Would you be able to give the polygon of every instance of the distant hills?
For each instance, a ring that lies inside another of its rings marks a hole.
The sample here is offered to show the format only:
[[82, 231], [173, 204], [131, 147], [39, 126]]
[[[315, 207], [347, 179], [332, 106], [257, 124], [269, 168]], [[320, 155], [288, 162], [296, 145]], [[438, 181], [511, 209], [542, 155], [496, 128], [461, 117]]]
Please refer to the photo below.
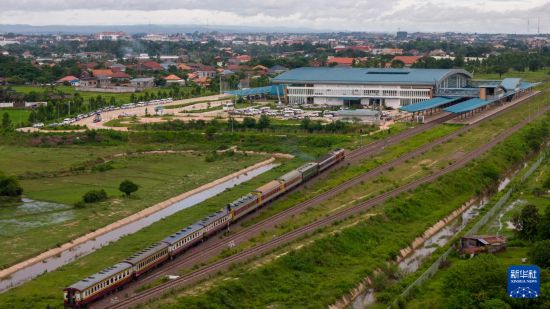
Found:
[[122, 31], [129, 34], [146, 33], [161, 33], [165, 34], [186, 33], [191, 33], [196, 31], [203, 32], [217, 31], [223, 33], [258, 33], [262, 32], [267, 33], [309, 33], [332, 32], [327, 30], [323, 31], [304, 28], [274, 27], [240, 26], [229, 26], [217, 25], [213, 26], [199, 25], [59, 25], [37, 26], [21, 24], [8, 24], [4, 25], [0, 25], [0, 33], [39, 34], [90, 34], [107, 31]]

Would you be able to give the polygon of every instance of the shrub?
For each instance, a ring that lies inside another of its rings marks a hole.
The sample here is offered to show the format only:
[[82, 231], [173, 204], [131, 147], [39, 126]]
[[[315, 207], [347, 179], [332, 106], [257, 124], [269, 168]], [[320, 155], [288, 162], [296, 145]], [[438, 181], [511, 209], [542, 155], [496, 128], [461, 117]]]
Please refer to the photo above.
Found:
[[14, 176], [5, 176], [4, 174], [0, 173], [0, 196], [15, 197], [22, 196], [20, 195], [24, 192], [18, 181]]
[[99, 190], [92, 190], [85, 193], [82, 198], [83, 202], [87, 203], [91, 203], [103, 201], [107, 199], [108, 197], [106, 191], [103, 189]]
[[543, 268], [550, 267], [550, 240], [544, 240], [535, 243], [529, 252], [529, 257], [531, 262]]
[[126, 196], [130, 196], [131, 194], [132, 193], [137, 191], [139, 187], [138, 185], [133, 182], [129, 180], [125, 180], [120, 183], [119, 188], [120, 191], [126, 194]]

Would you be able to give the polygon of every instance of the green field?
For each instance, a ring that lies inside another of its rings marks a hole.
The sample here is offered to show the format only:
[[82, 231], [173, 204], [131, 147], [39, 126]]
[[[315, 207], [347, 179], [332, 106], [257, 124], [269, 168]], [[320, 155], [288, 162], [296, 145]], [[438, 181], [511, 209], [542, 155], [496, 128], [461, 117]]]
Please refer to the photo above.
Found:
[[[390, 279], [398, 275], [395, 270], [387, 267], [386, 261], [394, 259], [398, 250], [406, 246], [429, 227], [482, 190], [495, 186], [498, 182], [498, 175], [510, 168], [533, 150], [524, 143], [529, 139], [529, 128], [525, 128], [494, 148], [486, 155], [465, 167], [442, 177], [436, 181], [388, 201], [378, 210], [383, 213], [349, 227], [350, 221], [339, 223], [343, 228], [325, 238], [306, 245], [300, 249], [285, 248], [273, 254], [279, 257], [261, 266], [244, 265], [236, 267], [220, 277], [216, 277], [216, 283], [208, 282], [181, 292], [172, 293], [171, 296], [146, 305], [147, 308], [209, 308], [240, 307], [249, 308], [280, 307], [321, 308], [333, 303], [353, 288], [376, 268], [386, 270], [383, 275], [374, 277], [375, 289], [384, 289]], [[536, 121], [539, 128], [547, 118]], [[380, 301], [384, 302], [389, 300], [381, 298]]]
[[545, 82], [550, 81], [550, 69], [542, 69], [535, 72], [526, 71], [522, 72], [514, 71], [510, 71], [502, 75], [502, 77], [495, 73], [491, 74], [474, 74], [474, 79], [498, 80], [505, 78], [509, 78], [518, 77], [530, 82]]
[[[48, 274], [0, 296], [0, 302], [17, 307], [23, 300], [35, 305], [56, 304], [60, 298], [59, 294], [60, 288], [121, 259], [136, 250], [159, 239], [175, 230], [178, 224], [187, 224], [214, 209], [219, 208], [219, 204], [235, 198], [274, 176], [282, 173], [300, 162], [296, 162], [261, 176], [245, 185], [240, 186], [195, 207], [181, 212], [111, 245], [64, 267], [57, 271]], [[388, 223], [376, 218], [360, 226], [361, 231], [351, 232], [376, 240], [372, 245], [378, 244], [382, 241], [391, 245], [376, 249], [370, 245], [363, 249], [372, 250], [368, 254], [361, 249], [358, 253], [361, 258], [361, 269], [346, 268], [345, 273], [338, 270], [331, 271], [329, 277], [342, 279], [338, 288], [330, 287], [331, 295], [339, 295], [344, 292], [377, 265], [387, 259], [388, 255], [407, 244], [409, 238], [426, 229], [431, 222], [447, 214], [454, 207], [471, 196], [470, 191], [459, 192], [453, 191], [453, 200], [443, 205], [439, 203], [434, 204], [438, 199], [428, 194], [425, 198], [428, 202], [426, 210], [414, 216], [422, 219], [420, 223], [416, 222], [407, 225], [399, 211], [395, 201], [389, 203], [392, 216], [398, 216], [398, 223], [386, 232], [382, 233], [378, 229]], [[314, 195], [336, 183], [375, 166], [397, 155], [414, 148], [440, 135], [444, 132], [438, 127], [395, 148], [388, 148], [382, 156], [373, 159], [364, 166], [351, 167], [334, 173], [325, 181], [307, 188], [304, 192], [295, 193], [273, 204], [270, 208], [282, 208], [290, 206], [308, 196]], [[510, 125], [526, 114], [525, 110], [529, 108], [525, 106], [520, 109], [506, 113], [507, 118], [495, 120], [481, 129], [482, 134], [473, 132], [471, 144], [464, 141], [466, 137], [460, 137], [465, 150], [470, 149], [481, 140], [487, 139], [495, 134], [494, 129], [506, 125]], [[289, 282], [292, 290], [301, 291], [293, 284], [301, 282], [297, 277], [283, 277], [274, 277], [261, 281], [273, 283]], [[264, 292], [258, 290], [259, 294], [254, 296], [250, 295], [251, 306], [263, 306]], [[464, 178], [477, 179], [469, 174], [453, 181], [449, 190], [465, 190], [465, 186], [455, 185]], [[303, 274], [297, 269], [306, 281], [317, 282], [326, 277]], [[314, 252], [312, 256], [321, 256], [330, 249], [324, 248]], [[298, 294], [303, 296], [312, 295], [319, 297], [313, 290]], [[450, 150], [433, 149], [443, 157]], [[455, 178], [451, 175], [439, 181], [443, 184]], [[337, 246], [349, 246], [347, 237]], [[290, 293], [290, 289], [287, 293], [277, 293], [278, 304], [282, 304], [279, 296]], [[352, 195], [347, 199], [334, 199], [341, 204], [351, 199]], [[455, 126], [445, 126], [447, 133], [458, 127]], [[467, 187], [475, 190], [477, 182], [472, 182]], [[255, 280], [261, 277], [256, 273], [250, 276]], [[294, 295], [293, 301], [303, 301]], [[444, 147], [453, 148], [453, 142]], [[292, 256], [304, 256], [298, 252]], [[385, 188], [393, 183], [386, 182]], [[340, 256], [348, 261], [349, 257]], [[420, 165], [420, 171], [426, 172]], [[327, 294], [319, 299], [326, 299]], [[226, 295], [225, 291], [218, 295]], [[396, 169], [392, 172], [398, 174]]]
[[0, 108], [0, 119], [6, 113], [9, 115], [12, 122], [15, 126], [22, 124], [27, 122], [31, 111], [30, 109], [10, 109], [12, 108], [6, 109], [2, 108], [1, 110]]
[[[0, 295], [0, 309], [9, 308], [44, 307], [48, 304], [56, 308], [62, 308], [62, 288], [119, 261], [153, 243], [158, 241], [180, 229], [193, 223], [219, 209], [229, 201], [234, 200], [304, 162], [299, 160], [293, 160], [261, 175], [251, 180], [226, 191], [206, 201], [195, 206], [181, 211], [133, 234], [124, 237], [120, 240], [79, 259], [75, 262], [66, 265], [53, 272], [47, 273], [34, 280]], [[138, 195], [142, 196], [139, 191]]]
[[[405, 308], [440, 308], [448, 306], [456, 296], [451, 293], [449, 286], [453, 286], [454, 274], [467, 267], [478, 267], [486, 257], [480, 256], [470, 260], [461, 258], [456, 255], [451, 255], [445, 268], [440, 271], [418, 289], [406, 303]], [[492, 255], [491, 260], [492, 267], [500, 269], [501, 280], [492, 283], [488, 282], [474, 290], [470, 289], [469, 293], [474, 293], [481, 302], [492, 297], [497, 297], [501, 299], [508, 299], [505, 294], [506, 286], [505, 269], [509, 266], [513, 265], [530, 264], [529, 261], [523, 263], [522, 258], [528, 258], [529, 242], [524, 242], [522, 247], [510, 246], [505, 251]], [[541, 216], [547, 210], [549, 196], [534, 196], [532, 188], [539, 187], [550, 171], [547, 158], [534, 174], [530, 176], [526, 183], [520, 185], [519, 189], [509, 200], [506, 206], [518, 199], [525, 200], [538, 207]], [[496, 234], [495, 221], [499, 220], [497, 215], [493, 220], [488, 222], [478, 234]], [[548, 296], [543, 294], [540, 302], [533, 302], [529, 304], [529, 308], [547, 308], [542, 302], [548, 305]], [[550, 276], [549, 270], [544, 270], [541, 274], [543, 291], [550, 289], [550, 282], [544, 279]], [[514, 232], [505, 229], [498, 234], [506, 236], [509, 242], [516, 240]], [[506, 213], [501, 219], [503, 223], [510, 219], [510, 213]], [[480, 276], [488, 275], [488, 271], [484, 269]], [[522, 305], [519, 301], [516, 305]], [[510, 212], [519, 211], [514, 209]]]
[[[72, 94], [77, 93], [87, 102], [91, 98], [97, 98], [97, 96], [100, 96], [108, 102], [110, 102], [111, 98], [115, 98], [117, 105], [128, 103], [132, 103], [130, 101], [131, 93], [106, 93], [85, 91], [81, 91], [77, 90], [73, 87], [69, 86], [25, 86], [15, 85], [10, 87], [16, 91], [25, 94], [32, 92], [42, 93], [43, 92], [52, 90], [57, 91], [61, 91], [66, 94]], [[148, 89], [141, 91], [133, 93], [137, 97], [146, 93], [152, 94], [153, 92], [155, 95], [160, 91], [169, 91], [169, 88], [156, 88], [152, 89]], [[191, 88], [187, 87], [182, 87], [183, 90], [182, 93], [189, 93]], [[209, 93], [205, 92], [200, 95], [208, 95]]]
[[[97, 157], [99, 153], [106, 155], [108, 151], [101, 149], [77, 149], [34, 148], [28, 149], [29, 157], [16, 155], [25, 151], [21, 148], [1, 147], [0, 152], [10, 154], [9, 161], [1, 159], [0, 167], [5, 173], [20, 175], [25, 197], [35, 200], [71, 205], [80, 200], [84, 193], [93, 189], [105, 189], [111, 198], [107, 201], [91, 205], [85, 208], [59, 207], [54, 211], [49, 207], [34, 210], [18, 217], [14, 220], [9, 220], [12, 214], [20, 214], [25, 205], [8, 207], [2, 210], [0, 224], [0, 246], [10, 249], [0, 252], [0, 265], [7, 266], [77, 237], [125, 217], [140, 210], [251, 165], [265, 158], [264, 156], [249, 155], [220, 156], [218, 160], [210, 163], [205, 161], [205, 155], [195, 154], [166, 154], [134, 155], [112, 159], [110, 164], [98, 163], [71, 170], [70, 168]], [[124, 198], [118, 190], [118, 184], [125, 179], [130, 179], [141, 187], [133, 198]], [[44, 231], [48, 231], [48, 238], [43, 238]], [[30, 166], [24, 163], [34, 158]]]

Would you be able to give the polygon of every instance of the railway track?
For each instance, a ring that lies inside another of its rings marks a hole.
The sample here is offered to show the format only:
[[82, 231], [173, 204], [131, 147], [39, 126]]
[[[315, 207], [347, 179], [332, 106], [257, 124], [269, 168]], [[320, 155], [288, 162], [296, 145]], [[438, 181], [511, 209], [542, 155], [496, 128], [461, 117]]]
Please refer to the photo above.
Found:
[[[328, 226], [334, 222], [339, 221], [366, 210], [406, 191], [414, 189], [420, 185], [434, 180], [443, 175], [459, 168], [478, 157], [515, 132], [530, 122], [531, 116], [498, 135], [497, 137], [475, 150], [469, 153], [443, 169], [359, 204], [343, 210], [306, 225], [266, 242], [240, 252], [199, 269], [167, 283], [149, 289], [141, 293], [133, 295], [115, 304], [105, 304], [105, 308], [125, 308], [162, 295], [167, 291], [177, 287], [186, 285], [204, 279], [218, 271], [223, 270], [238, 262], [243, 262], [281, 246], [308, 234], [318, 229]], [[188, 258], [169, 265], [163, 269], [163, 273], [182, 267], [182, 265], [202, 256], [195, 257], [191, 252]], [[235, 240], [250, 234], [264, 221], [272, 221], [278, 214], [232, 236]], [[212, 251], [204, 252], [210, 248], [201, 248], [205, 255], [211, 256]], [[418, 155], [429, 143], [414, 151]], [[536, 117], [541, 115], [548, 110], [550, 106], [537, 113]], [[390, 164], [404, 158], [407, 154], [390, 163]], [[456, 136], [461, 129], [450, 134]], [[222, 242], [225, 246], [229, 238]], [[442, 139], [448, 139], [453, 137], [446, 136]], [[354, 181], [362, 175], [349, 181]], [[217, 248], [216, 244], [210, 250]], [[317, 199], [317, 197], [304, 203]], [[287, 210], [292, 211], [294, 207]]]

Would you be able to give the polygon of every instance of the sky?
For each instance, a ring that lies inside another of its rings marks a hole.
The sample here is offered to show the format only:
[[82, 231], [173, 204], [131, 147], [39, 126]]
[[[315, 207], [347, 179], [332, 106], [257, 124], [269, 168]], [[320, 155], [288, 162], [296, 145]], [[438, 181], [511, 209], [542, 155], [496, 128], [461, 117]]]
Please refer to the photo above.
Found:
[[130, 25], [141, 24], [174, 25], [245, 26], [305, 28], [324, 31], [375, 31], [394, 32], [398, 30], [435, 32], [456, 31], [463, 32], [510, 33], [537, 33], [537, 25], [540, 18], [540, 33], [550, 33], [550, 0], [430, 0], [426, 1], [404, 0], [139, 0], [0, 0], [0, 24], [24, 24], [40, 26], [49, 25]]

